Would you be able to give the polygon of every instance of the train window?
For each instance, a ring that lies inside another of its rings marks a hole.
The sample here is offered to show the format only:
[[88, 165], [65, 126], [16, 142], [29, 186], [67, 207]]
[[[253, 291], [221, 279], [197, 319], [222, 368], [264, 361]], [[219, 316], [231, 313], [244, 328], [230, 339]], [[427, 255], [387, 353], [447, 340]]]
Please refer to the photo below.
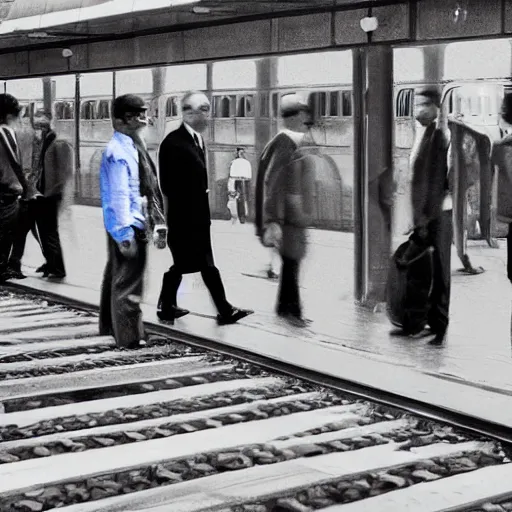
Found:
[[268, 93], [260, 93], [259, 96], [259, 116], [263, 118], [267, 118], [269, 115], [269, 97]]
[[215, 117], [220, 118], [227, 118], [231, 117], [231, 103], [236, 97], [224, 96], [216, 96], [215, 99]]
[[453, 114], [454, 112], [454, 103], [453, 99], [454, 93], [454, 89], [450, 89], [447, 93], [445, 98], [444, 101], [447, 105], [447, 113], [449, 114]]
[[271, 114], [273, 118], [277, 118], [279, 114], [279, 93], [275, 92], [277, 93], [272, 93], [272, 99]]
[[246, 107], [245, 96], [239, 96], [237, 99], [237, 111], [236, 116], [239, 117], [246, 117]]
[[492, 112], [491, 102], [491, 98], [488, 96], [484, 96], [480, 98], [480, 110], [483, 115], [487, 114], [487, 115], [491, 116], [495, 113]]
[[74, 119], [74, 102], [63, 102], [62, 105], [63, 105], [62, 112], [62, 119], [69, 120]]
[[470, 96], [469, 99], [469, 112], [471, 116], [478, 116], [480, 113], [480, 105], [478, 97], [474, 97]]
[[340, 113], [339, 110], [339, 91], [331, 91], [330, 93], [329, 112], [329, 116], [334, 117], [338, 117]]
[[97, 118], [100, 119], [110, 119], [110, 101], [108, 100], [101, 100], [99, 101], [98, 110], [98, 114]]
[[413, 113], [414, 89], [404, 89], [400, 90], [397, 96], [396, 111], [396, 117], [412, 117]]
[[170, 96], [172, 97], [167, 98], [166, 105], [166, 117], [178, 117], [178, 105], [177, 98], [174, 96]]
[[255, 109], [254, 96], [252, 95], [248, 95], [245, 97], [246, 107], [246, 117], [254, 117], [255, 113]]
[[92, 100], [84, 102], [83, 102], [81, 106], [81, 118], [85, 120], [91, 120], [95, 119], [95, 102]]
[[317, 98], [316, 107], [317, 111], [316, 113], [318, 117], [326, 117], [327, 115], [327, 93], [325, 92], [320, 92], [318, 93], [317, 94]]
[[64, 113], [63, 115], [64, 107], [64, 103], [62, 102], [56, 102], [54, 108], [55, 112], [55, 116], [56, 120], [59, 120], [64, 119]]
[[158, 98], [154, 98], [150, 103], [149, 110], [149, 116], [153, 118], [158, 118], [159, 116], [159, 105]]
[[343, 91], [342, 94], [342, 116], [345, 117], [351, 117], [352, 115], [352, 91]]

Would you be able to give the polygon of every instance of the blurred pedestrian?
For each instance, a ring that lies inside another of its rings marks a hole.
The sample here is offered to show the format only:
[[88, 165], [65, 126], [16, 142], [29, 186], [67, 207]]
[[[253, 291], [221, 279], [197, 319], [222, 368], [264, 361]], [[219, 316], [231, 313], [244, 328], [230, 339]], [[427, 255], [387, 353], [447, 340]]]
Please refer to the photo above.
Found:
[[208, 125], [210, 112], [210, 103], [206, 95], [200, 92], [193, 91], [185, 93], [181, 101], [183, 120], [182, 126], [167, 135], [161, 144], [159, 152], [159, 167], [160, 185], [166, 207], [168, 231], [168, 243], [173, 259], [173, 264], [164, 275], [157, 313], [160, 320], [172, 322], [190, 312], [177, 306], [177, 294], [183, 274], [200, 272], [203, 280], [210, 293], [218, 312], [217, 321], [219, 325], [232, 324], [252, 313], [253, 311], [234, 307], [228, 302], [220, 273], [215, 265], [211, 241], [211, 226], [207, 166], [207, 151], [201, 133], [205, 131]]
[[498, 192], [497, 217], [499, 221], [508, 224], [507, 245], [507, 277], [512, 284], [512, 95], [508, 94], [503, 99], [499, 123], [503, 137], [501, 140], [494, 143], [491, 156], [493, 165], [497, 166], [498, 172]]
[[[144, 203], [152, 204], [158, 191], [152, 188], [155, 182], [151, 177], [151, 163], [144, 161], [150, 157], [146, 154], [141, 156], [137, 148], [141, 138], [140, 132], [147, 126], [146, 107], [143, 100], [137, 96], [128, 94], [115, 98], [112, 109], [114, 133], [103, 154], [100, 172], [100, 186], [105, 228], [107, 232], [108, 258], [103, 278], [100, 309], [100, 335], [114, 335], [118, 348], [138, 348], [146, 344], [140, 304], [143, 291], [143, 279], [146, 262], [148, 235], [148, 225], [152, 225], [152, 221], [144, 207]], [[161, 235], [162, 227], [155, 226], [155, 245], [161, 248]]]
[[21, 278], [25, 276], [21, 272], [21, 262], [25, 247], [26, 238], [30, 230], [35, 230], [36, 239], [39, 243], [46, 262], [36, 270], [43, 273], [43, 277], [64, 278], [66, 274], [59, 233], [59, 215], [62, 209], [70, 206], [73, 196], [74, 154], [72, 144], [58, 136], [51, 126], [51, 116], [47, 114], [40, 114], [33, 120], [33, 126], [35, 133], [34, 139], [32, 172], [30, 178], [37, 192], [36, 198], [27, 203], [20, 217], [19, 229], [16, 234], [8, 267]]
[[0, 94], [0, 284], [15, 277], [8, 269], [8, 263], [17, 226], [20, 199], [25, 200], [33, 199], [35, 193], [23, 171], [22, 158], [14, 128], [17, 124], [21, 110], [18, 100], [10, 94]]
[[306, 146], [305, 135], [313, 122], [308, 104], [298, 94], [289, 94], [282, 97], [281, 104], [281, 115], [284, 127], [266, 146], [260, 158], [256, 187], [256, 229], [257, 235], [265, 246], [277, 249], [281, 256], [282, 261], [280, 285], [277, 304], [277, 314], [296, 326], [305, 327], [307, 323], [303, 316], [299, 288], [299, 278], [300, 264], [306, 253], [306, 229], [309, 225], [313, 211], [314, 174], [307, 164], [301, 149]]
[[[417, 128], [415, 142], [411, 153], [410, 164], [412, 173], [411, 210], [409, 225], [412, 230], [411, 240], [418, 246], [427, 245], [433, 247], [433, 275], [432, 290], [430, 294], [427, 314], [429, 329], [435, 336], [431, 343], [443, 343], [449, 323], [450, 290], [451, 280], [451, 247], [453, 239], [452, 208], [452, 198], [449, 191], [447, 154], [449, 142], [444, 131], [437, 123], [440, 110], [440, 95], [438, 90], [427, 88], [415, 95], [415, 116], [419, 124]], [[398, 334], [409, 335], [419, 335], [424, 328], [420, 325], [417, 331], [404, 331]]]

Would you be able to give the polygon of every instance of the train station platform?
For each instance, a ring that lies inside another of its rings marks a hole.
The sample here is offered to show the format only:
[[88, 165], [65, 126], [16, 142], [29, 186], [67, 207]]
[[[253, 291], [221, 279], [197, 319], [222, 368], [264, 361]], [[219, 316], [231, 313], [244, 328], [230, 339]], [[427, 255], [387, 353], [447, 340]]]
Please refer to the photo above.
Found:
[[[303, 269], [302, 288], [306, 316], [314, 322], [306, 329], [294, 328], [277, 318], [273, 312], [278, 284], [264, 277], [269, 255], [256, 239], [252, 225], [232, 225], [230, 221], [213, 221], [212, 234], [216, 260], [226, 287], [228, 298], [234, 305], [254, 309], [255, 313], [236, 325], [219, 327], [214, 320], [215, 311], [199, 275], [184, 276], [179, 304], [193, 313], [176, 321], [173, 330], [213, 340], [326, 374], [362, 383], [373, 387], [512, 427], [512, 407], [505, 406], [512, 393], [511, 322], [511, 293], [505, 270], [506, 252], [505, 241], [500, 241], [500, 249], [490, 249], [484, 241], [470, 242], [469, 254], [475, 266], [482, 265], [487, 272], [479, 275], [466, 275], [459, 272], [460, 263], [453, 247], [452, 298], [451, 322], [446, 343], [440, 347], [429, 345], [427, 339], [414, 340], [390, 337], [390, 325], [383, 311], [369, 311], [355, 304], [353, 298], [353, 234], [311, 230], [309, 253]], [[24, 261], [24, 270], [29, 278], [13, 283], [95, 305], [99, 304], [101, 280], [106, 257], [106, 241], [100, 208], [75, 206], [61, 220], [61, 234], [68, 274], [63, 282], [55, 282], [37, 277], [33, 270], [43, 262], [38, 244], [29, 236]], [[162, 275], [171, 264], [169, 250], [159, 251], [152, 247], [150, 251], [143, 309], [146, 321], [157, 323], [156, 306]]]

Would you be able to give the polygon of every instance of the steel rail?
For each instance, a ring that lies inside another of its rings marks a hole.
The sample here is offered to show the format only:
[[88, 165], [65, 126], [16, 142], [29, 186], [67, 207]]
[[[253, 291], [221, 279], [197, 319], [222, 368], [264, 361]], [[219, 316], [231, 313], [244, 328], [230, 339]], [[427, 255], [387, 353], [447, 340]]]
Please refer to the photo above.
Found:
[[[227, 345], [221, 342], [200, 336], [176, 331], [170, 326], [144, 321], [148, 334], [165, 335], [174, 341], [211, 351], [257, 365], [265, 369], [291, 377], [299, 379], [344, 393], [353, 397], [368, 400], [385, 406], [402, 410], [411, 414], [452, 426], [471, 434], [489, 437], [512, 446], [512, 428], [458, 411], [427, 403], [354, 381], [326, 374], [279, 360], [243, 349]], [[8, 282], [3, 288], [18, 293], [24, 293], [40, 297], [52, 302], [88, 312], [98, 313], [99, 307], [92, 304], [60, 295], [54, 292], [39, 290], [17, 283]]]

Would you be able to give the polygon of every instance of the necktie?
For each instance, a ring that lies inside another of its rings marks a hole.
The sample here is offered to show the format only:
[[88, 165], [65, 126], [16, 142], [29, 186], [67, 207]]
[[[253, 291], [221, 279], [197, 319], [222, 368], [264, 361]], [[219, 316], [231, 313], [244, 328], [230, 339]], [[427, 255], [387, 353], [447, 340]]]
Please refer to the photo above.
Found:
[[194, 140], [197, 146], [200, 151], [201, 155], [203, 159], [203, 161], [205, 157], [203, 148], [202, 147], [198, 137], [197, 134], [194, 133], [193, 138], [194, 136]]
[[8, 141], [14, 154], [17, 158], [17, 147], [16, 142], [10, 131], [11, 130], [4, 129], [4, 134], [5, 132]]

